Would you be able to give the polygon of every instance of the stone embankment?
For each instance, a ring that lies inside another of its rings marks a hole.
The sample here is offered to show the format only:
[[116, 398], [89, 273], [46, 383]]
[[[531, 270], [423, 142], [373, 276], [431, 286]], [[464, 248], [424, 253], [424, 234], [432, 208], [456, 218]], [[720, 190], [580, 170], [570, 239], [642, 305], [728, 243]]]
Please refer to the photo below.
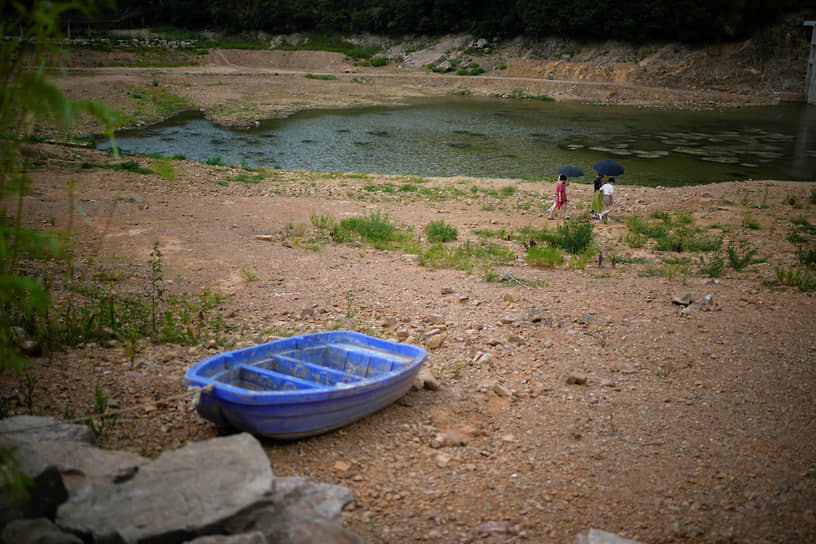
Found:
[[251, 435], [244, 433], [210, 439], [165, 452], [153, 461], [133, 453], [103, 450], [95, 447], [92, 432], [86, 426], [67, 424], [48, 417], [19, 416], [0, 421], [0, 447], [13, 447], [22, 472], [35, 482], [25, 497], [12, 494], [8, 488], [4, 489], [0, 503], [0, 537], [5, 544], [64, 543], [194, 543], [264, 544], [268, 542], [299, 544], [350, 544], [362, 542], [357, 536], [342, 528], [341, 512], [354, 498], [347, 487], [313, 482], [305, 478], [275, 476], [261, 444]]

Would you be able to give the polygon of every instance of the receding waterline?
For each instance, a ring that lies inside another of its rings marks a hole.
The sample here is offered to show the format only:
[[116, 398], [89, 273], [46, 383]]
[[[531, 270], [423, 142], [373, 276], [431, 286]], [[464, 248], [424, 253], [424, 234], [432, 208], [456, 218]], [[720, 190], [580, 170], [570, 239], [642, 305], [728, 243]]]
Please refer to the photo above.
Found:
[[[816, 107], [795, 105], [714, 112], [671, 111], [547, 102], [466, 98], [449, 98], [410, 105], [306, 111], [286, 119], [268, 120], [244, 131], [212, 125], [200, 112], [186, 112], [156, 126], [117, 133], [116, 142], [123, 152], [185, 157], [192, 160], [244, 166], [336, 172], [369, 172], [425, 176], [465, 176], [511, 178], [552, 178], [559, 166], [576, 165], [591, 179], [593, 163], [610, 157], [626, 167], [623, 183], [653, 186], [685, 185], [748, 179], [816, 180]], [[98, 147], [108, 149], [109, 141], [101, 140]]]

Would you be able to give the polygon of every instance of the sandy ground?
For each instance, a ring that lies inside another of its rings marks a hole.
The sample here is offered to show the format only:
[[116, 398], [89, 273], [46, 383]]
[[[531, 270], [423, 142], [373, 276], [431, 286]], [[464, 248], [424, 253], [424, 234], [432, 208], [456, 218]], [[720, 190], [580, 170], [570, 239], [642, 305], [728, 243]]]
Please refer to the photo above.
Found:
[[[357, 498], [344, 514], [346, 526], [368, 542], [572, 542], [577, 534], [595, 526], [646, 543], [813, 542], [816, 538], [816, 324], [813, 294], [774, 285], [774, 268], [797, 266], [796, 247], [786, 240], [796, 217], [812, 218], [814, 183], [743, 181], [684, 188], [617, 187], [618, 207], [610, 224], [592, 223], [600, 254], [584, 265], [537, 268], [524, 263], [525, 245], [499, 236], [526, 227], [553, 228], [564, 221], [545, 219], [555, 183], [505, 179], [425, 179], [422, 188], [461, 186], [464, 197], [434, 199], [419, 191], [394, 194], [365, 187], [407, 183], [401, 176], [265, 171], [260, 183], [242, 183], [240, 169], [175, 161], [173, 182], [154, 175], [79, 167], [82, 162], [102, 163], [110, 159], [97, 151], [42, 144], [32, 151], [41, 158], [31, 173], [36, 189], [24, 202], [26, 224], [47, 230], [71, 229], [81, 257], [76, 273], [90, 275], [98, 266], [120, 271], [123, 286], [146, 281], [153, 242], [159, 242], [167, 290], [177, 293], [213, 290], [230, 296], [219, 308], [229, 332], [196, 346], [147, 345], [131, 360], [122, 346], [90, 344], [34, 361], [33, 412], [58, 416], [90, 413], [98, 383], [124, 418], [103, 438], [106, 445], [150, 456], [220, 432], [190, 409], [182, 378], [188, 367], [205, 355], [280, 336], [341, 326], [418, 344], [435, 328], [447, 335], [425, 363], [441, 387], [415, 390], [387, 409], [338, 431], [292, 443], [264, 441], [274, 472], [347, 485]], [[124, 97], [128, 89], [150, 87], [154, 80], [211, 112], [226, 104], [248, 103], [253, 115], [229, 117], [236, 123], [304, 108], [387, 102], [477, 87], [474, 78], [411, 76], [410, 85], [398, 69], [368, 80], [363, 70], [338, 64], [337, 81], [311, 80], [300, 75], [326, 67], [245, 67], [225, 53], [226, 62], [179, 69], [83, 68], [62, 83], [74, 97]], [[443, 220], [459, 229], [454, 247], [490, 230], [517, 258], [492, 270], [501, 281], [486, 281], [485, 270], [462, 271], [421, 266], [413, 253], [331, 242], [310, 223], [314, 213], [339, 219], [384, 212], [421, 243], [428, 222]], [[699, 254], [679, 254], [626, 244], [626, 216], [689, 212], [695, 223], [756, 250], [761, 262], [713, 278], [699, 271]], [[7, 413], [27, 413], [24, 380], [7, 373], [0, 382]], [[568, 189], [572, 216], [586, 212], [592, 188], [574, 182]], [[608, 87], [536, 80], [529, 87], [605, 93]], [[627, 89], [623, 84], [614, 91], [632, 101], [646, 92], [693, 96], [694, 90]], [[712, 301], [695, 310], [672, 302], [681, 293]], [[488, 93], [520, 81], [492, 82]], [[686, 272], [671, 259], [690, 258]], [[516, 189], [502, 198], [505, 185]], [[137, 158], [148, 169], [153, 160]]]

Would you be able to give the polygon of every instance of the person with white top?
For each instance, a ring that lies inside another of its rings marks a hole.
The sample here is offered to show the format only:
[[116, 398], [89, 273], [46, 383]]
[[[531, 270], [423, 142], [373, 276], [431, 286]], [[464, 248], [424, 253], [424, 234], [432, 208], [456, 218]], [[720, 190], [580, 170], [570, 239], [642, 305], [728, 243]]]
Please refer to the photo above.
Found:
[[615, 177], [607, 178], [599, 190], [603, 193], [603, 202], [605, 209], [597, 215], [601, 221], [606, 217], [608, 220], [608, 215], [613, 205], [613, 200]]

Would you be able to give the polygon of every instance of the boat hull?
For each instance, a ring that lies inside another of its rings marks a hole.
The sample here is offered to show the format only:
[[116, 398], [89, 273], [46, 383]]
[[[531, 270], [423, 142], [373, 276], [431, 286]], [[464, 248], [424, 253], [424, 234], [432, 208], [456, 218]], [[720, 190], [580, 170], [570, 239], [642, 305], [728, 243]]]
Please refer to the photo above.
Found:
[[400, 344], [349, 331], [330, 331], [292, 337], [212, 356], [197, 363], [187, 371], [186, 380], [187, 386], [212, 389], [202, 389], [196, 407], [201, 417], [264, 437], [280, 439], [294, 439], [323, 433], [341, 427], [377, 411], [392, 403], [408, 392], [428, 353], [424, 349], [408, 344]]

